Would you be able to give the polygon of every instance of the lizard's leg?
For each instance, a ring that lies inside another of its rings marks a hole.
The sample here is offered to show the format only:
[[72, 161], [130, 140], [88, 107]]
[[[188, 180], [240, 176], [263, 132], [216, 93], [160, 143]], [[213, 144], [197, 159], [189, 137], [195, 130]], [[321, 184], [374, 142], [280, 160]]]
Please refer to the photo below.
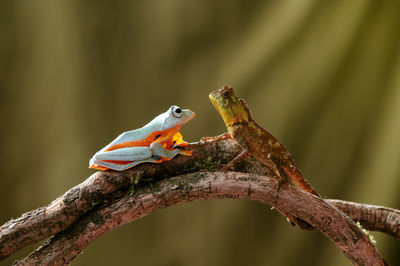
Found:
[[[273, 153], [269, 153], [268, 156], [269, 161], [265, 162], [266, 166], [272, 171], [274, 176], [277, 180], [278, 182], [278, 186], [277, 190], [279, 191], [281, 185], [285, 183], [290, 182], [289, 180], [290, 180], [285, 171], [280, 166], [280, 164], [279, 157], [275, 156]], [[300, 219], [282, 211], [279, 211], [287, 218], [288, 222], [292, 224], [293, 226], [297, 225], [300, 228], [306, 230], [312, 230], [314, 226], [312, 226], [303, 220]]]
[[[290, 181], [295, 185], [301, 189], [307, 192], [315, 195], [319, 197], [321, 197], [319, 195], [303, 176], [299, 170], [296, 166], [290, 163], [288, 165], [279, 160], [279, 157], [272, 153], [268, 153], [268, 159], [271, 160], [272, 164], [275, 165], [275, 170], [271, 168], [274, 172], [280, 173], [280, 177], [283, 178], [282, 182], [290, 182]], [[276, 168], [279, 167], [279, 169]]]
[[[280, 184], [286, 182], [285, 177], [282, 177], [276, 163], [272, 160], [276, 157], [270, 153], [268, 155], [268, 162], [266, 159], [263, 163], [271, 170], [274, 177], [274, 178], [278, 180], [279, 184], [280, 186]], [[279, 191], [279, 186], [278, 189]]]
[[226, 132], [227, 133], [224, 133], [214, 137], [203, 137], [199, 140], [202, 141], [215, 140], [230, 139], [232, 138], [230, 134]]
[[222, 168], [222, 171], [226, 171], [232, 169], [235, 164], [240, 162], [250, 155], [250, 153], [248, 149], [246, 148], [244, 148], [240, 153], [227, 164]]
[[291, 164], [288, 166], [282, 166], [282, 168], [286, 174], [292, 181], [294, 184], [303, 190], [308, 192], [319, 197], [321, 196], [314, 190], [314, 189], [307, 180], [306, 180], [298, 169], [299, 168], [295, 167]]

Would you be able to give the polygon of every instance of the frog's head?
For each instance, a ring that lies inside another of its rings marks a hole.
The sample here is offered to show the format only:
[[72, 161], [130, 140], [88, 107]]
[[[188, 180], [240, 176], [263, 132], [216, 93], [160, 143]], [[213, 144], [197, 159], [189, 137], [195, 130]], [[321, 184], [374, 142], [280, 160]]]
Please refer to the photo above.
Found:
[[171, 106], [165, 114], [165, 120], [163, 124], [163, 130], [164, 130], [176, 127], [176, 126], [180, 126], [188, 122], [192, 119], [194, 118], [195, 114], [194, 112], [188, 109], [181, 109], [180, 107], [173, 105], [175, 106]]

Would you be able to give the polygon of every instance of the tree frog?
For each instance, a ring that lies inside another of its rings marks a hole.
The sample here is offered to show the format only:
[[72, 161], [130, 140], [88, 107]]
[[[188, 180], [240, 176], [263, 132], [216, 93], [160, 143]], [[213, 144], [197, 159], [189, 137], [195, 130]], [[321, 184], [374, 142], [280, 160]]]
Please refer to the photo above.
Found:
[[109, 144], [95, 154], [89, 161], [89, 168], [101, 170], [114, 169], [112, 170], [122, 171], [145, 162], [159, 163], [170, 160], [179, 154], [191, 156], [193, 152], [183, 149], [189, 144], [183, 140], [182, 136], [179, 132], [183, 124], [187, 123], [194, 118], [195, 113], [188, 109], [182, 109], [177, 106], [171, 106], [166, 112], [159, 115], [147, 124], [141, 128], [125, 132], [121, 134]]

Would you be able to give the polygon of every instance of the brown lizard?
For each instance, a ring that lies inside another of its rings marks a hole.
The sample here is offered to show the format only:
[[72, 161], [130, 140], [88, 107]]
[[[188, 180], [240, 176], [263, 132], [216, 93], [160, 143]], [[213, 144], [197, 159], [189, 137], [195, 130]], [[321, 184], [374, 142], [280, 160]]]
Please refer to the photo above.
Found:
[[228, 87], [224, 87], [208, 95], [210, 100], [223, 118], [229, 133], [243, 147], [243, 151], [234, 160], [238, 160], [250, 154], [266, 166], [271, 169], [276, 177], [283, 180], [290, 180], [300, 188], [319, 197], [319, 195], [305, 179], [296, 165], [291, 155], [285, 147], [271, 134], [254, 121], [246, 104], [243, 99], [238, 99], [235, 94], [232, 88]]
[[[230, 164], [231, 166], [235, 162], [244, 158], [250, 154], [267, 167], [272, 170], [273, 174], [281, 182], [286, 182], [290, 180], [298, 187], [306, 191], [319, 197], [319, 195], [305, 179], [296, 165], [291, 155], [285, 147], [272, 135], [254, 121], [246, 104], [243, 99], [238, 99], [235, 94], [232, 88], [228, 87], [224, 87], [211, 93], [209, 97], [211, 101], [223, 119], [230, 135], [242, 146], [243, 150]], [[298, 224], [298, 221], [294, 221], [293, 218], [285, 214], [293, 222]], [[300, 224], [300, 228], [306, 228], [305, 224]]]

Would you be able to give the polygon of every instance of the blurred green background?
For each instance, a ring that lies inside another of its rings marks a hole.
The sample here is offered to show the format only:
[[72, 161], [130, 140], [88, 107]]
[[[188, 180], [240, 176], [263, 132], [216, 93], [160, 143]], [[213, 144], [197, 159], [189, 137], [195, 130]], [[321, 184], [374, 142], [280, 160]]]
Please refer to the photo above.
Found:
[[[209, 91], [230, 84], [248, 102], [256, 120], [286, 144], [303, 172], [319, 193], [327, 197], [400, 208], [400, 52], [400, 1], [319, 1], [315, 0], [291, 1], [195, 1], [191, 0], [99, 1], [1, 1], [0, 6], [0, 165], [0, 224], [25, 212], [47, 204], [73, 186], [77, 185], [95, 171], [87, 168], [89, 158], [121, 132], [141, 126], [173, 104], [194, 110], [198, 116], [183, 128], [183, 136], [188, 141], [195, 141], [204, 136], [213, 136], [225, 131], [223, 122], [208, 100]], [[92, 244], [73, 261], [75, 265], [351, 265], [336, 247], [320, 233], [302, 231], [289, 225], [281, 215], [264, 205], [243, 201], [214, 200], [180, 205], [160, 211], [105, 235]], [[400, 264], [400, 241], [379, 233], [374, 233], [380, 253], [393, 265]], [[32, 246], [22, 250], [0, 263], [6, 265], [32, 251]]]

